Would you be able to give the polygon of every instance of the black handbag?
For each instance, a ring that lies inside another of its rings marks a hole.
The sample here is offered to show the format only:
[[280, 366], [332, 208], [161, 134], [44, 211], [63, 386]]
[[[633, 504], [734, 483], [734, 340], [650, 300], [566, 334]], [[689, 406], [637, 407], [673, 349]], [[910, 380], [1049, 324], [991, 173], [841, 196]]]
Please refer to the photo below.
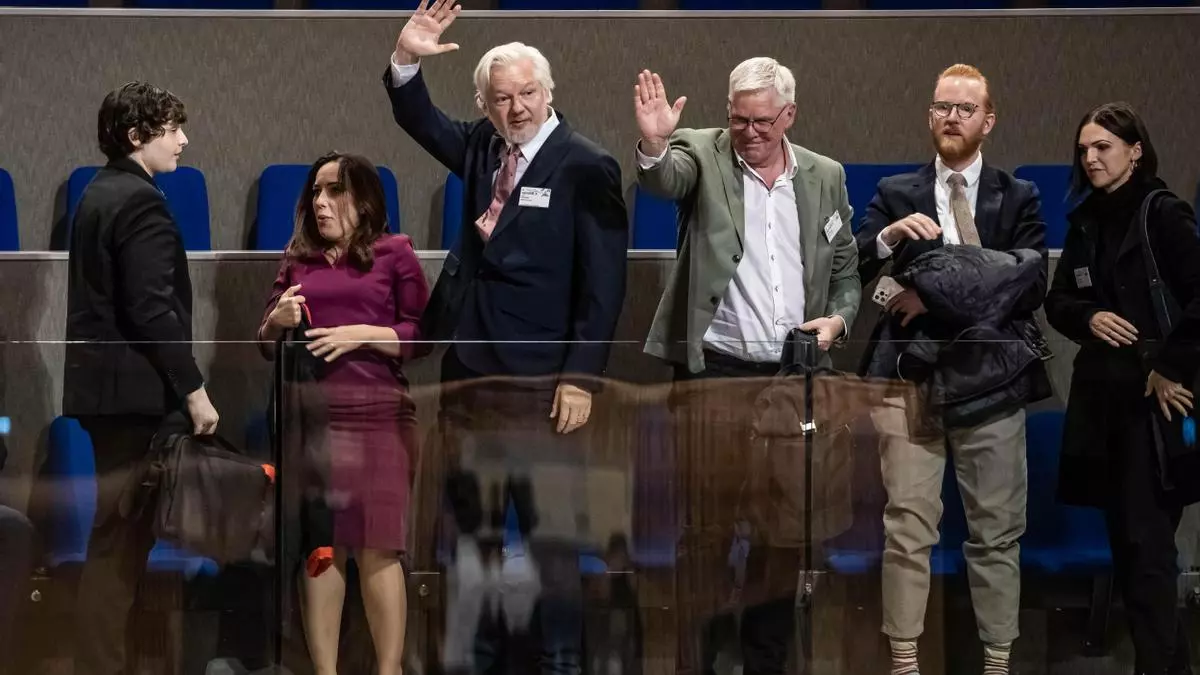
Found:
[[156, 536], [192, 553], [212, 559], [222, 564], [248, 560], [256, 549], [273, 544], [274, 534], [273, 490], [275, 475], [273, 466], [246, 456], [218, 436], [194, 436], [188, 433], [172, 432], [155, 438], [151, 448], [154, 459], [150, 468], [156, 493], [152, 526]]
[[[1200, 445], [1197, 440], [1197, 420], [1194, 412], [1186, 416], [1174, 414], [1169, 421], [1156, 403], [1152, 408], [1152, 426], [1161, 487], [1171, 500], [1182, 505], [1200, 502]], [[1170, 192], [1160, 188], [1148, 194], [1140, 207], [1138, 225], [1152, 306], [1161, 337], [1165, 341], [1177, 324], [1181, 308], [1161, 275], [1149, 240], [1148, 217], [1156, 199]], [[1197, 392], [1195, 372], [1183, 383], [1190, 391]]]
[[307, 347], [313, 340], [305, 335], [312, 327], [311, 311], [303, 304], [299, 326], [285, 332], [277, 342], [271, 410], [273, 444], [281, 470], [286, 472], [283, 496], [285, 501], [284, 522], [298, 530], [299, 540], [288, 543], [287, 558], [301, 552], [308, 573], [315, 577], [333, 562], [333, 511], [326, 498], [329, 491], [330, 462], [328, 439], [328, 406], [319, 383], [323, 376], [325, 361], [310, 352]]

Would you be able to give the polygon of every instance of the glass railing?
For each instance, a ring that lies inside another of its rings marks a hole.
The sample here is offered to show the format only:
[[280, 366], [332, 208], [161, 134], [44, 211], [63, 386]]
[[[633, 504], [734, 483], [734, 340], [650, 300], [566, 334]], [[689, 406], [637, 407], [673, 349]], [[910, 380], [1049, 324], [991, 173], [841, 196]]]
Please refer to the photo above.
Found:
[[[1022, 343], [977, 343], [972, 371], [949, 376], [914, 345], [853, 340], [824, 351], [801, 343], [754, 348], [692, 351], [697, 374], [645, 354], [639, 340], [599, 345], [545, 343], [362, 346], [327, 364], [301, 344], [287, 343], [274, 362], [253, 342], [203, 342], [192, 346], [218, 419], [217, 440], [190, 436], [185, 418], [160, 428], [164, 381], [120, 354], [134, 346], [108, 346], [105, 359], [79, 359], [79, 346], [53, 342], [0, 343], [5, 370], [0, 425], [8, 455], [0, 480], [0, 584], [13, 624], [0, 660], [13, 673], [56, 672], [75, 659], [125, 659], [137, 673], [317, 672], [314, 663], [337, 663], [341, 673], [377, 673], [380, 659], [402, 663], [405, 673], [508, 672], [662, 673], [683, 672], [887, 672], [887, 638], [919, 636], [922, 672], [978, 672], [981, 635], [1018, 631], [1012, 658], [1023, 672], [1050, 673], [1064, 663], [1111, 673], [1132, 668], [1126, 617], [1102, 508], [1139, 474], [1149, 494], [1171, 497], [1159, 467], [1181, 466], [1153, 453], [1131, 465], [1130, 419], [1151, 419], [1155, 399], [1112, 373], [1076, 377], [1076, 390], [1127, 404], [1130, 418], [1081, 417], [1069, 399], [1077, 345], [1055, 337], [1044, 361]], [[1179, 612], [1193, 638], [1200, 590], [1200, 513], [1191, 507], [1177, 530]], [[496, 363], [558, 362], [608, 352], [605, 373], [502, 377]], [[905, 380], [882, 376], [883, 364], [899, 365]], [[1182, 491], [1196, 476], [1169, 476]], [[1086, 470], [1107, 456], [1111, 472]], [[391, 355], [424, 353], [400, 365]], [[125, 654], [112, 649], [124, 634]]]

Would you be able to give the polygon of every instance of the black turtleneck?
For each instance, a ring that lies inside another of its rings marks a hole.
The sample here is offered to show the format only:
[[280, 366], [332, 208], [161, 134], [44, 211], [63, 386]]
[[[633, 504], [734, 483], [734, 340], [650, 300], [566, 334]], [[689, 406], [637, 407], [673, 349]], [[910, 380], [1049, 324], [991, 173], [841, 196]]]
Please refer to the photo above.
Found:
[[[1095, 238], [1096, 248], [1095, 283], [1099, 285], [1105, 297], [1115, 300], [1118, 296], [1116, 290], [1116, 273], [1118, 255], [1127, 236], [1139, 236], [1133, 230], [1138, 211], [1145, 197], [1153, 190], [1167, 187], [1158, 178], [1147, 178], [1136, 174], [1114, 192], [1094, 191], [1085, 201], [1082, 207], [1096, 226]], [[1113, 308], [1119, 313], [1121, 308]]]

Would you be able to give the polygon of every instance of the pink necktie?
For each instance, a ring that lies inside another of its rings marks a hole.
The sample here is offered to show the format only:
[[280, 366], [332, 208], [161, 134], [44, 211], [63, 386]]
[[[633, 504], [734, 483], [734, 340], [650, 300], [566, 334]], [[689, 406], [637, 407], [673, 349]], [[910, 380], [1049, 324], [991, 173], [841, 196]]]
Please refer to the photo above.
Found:
[[487, 210], [475, 221], [481, 236], [485, 241], [489, 239], [498, 220], [499, 215], [514, 187], [517, 162], [521, 155], [520, 149], [515, 145], [509, 147], [505, 155], [503, 163], [496, 178], [493, 188], [493, 198]]

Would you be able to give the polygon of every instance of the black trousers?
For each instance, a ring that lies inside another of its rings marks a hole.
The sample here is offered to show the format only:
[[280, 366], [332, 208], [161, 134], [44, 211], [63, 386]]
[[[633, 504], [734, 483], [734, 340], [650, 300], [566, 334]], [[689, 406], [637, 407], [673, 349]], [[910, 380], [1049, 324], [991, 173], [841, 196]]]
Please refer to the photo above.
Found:
[[90, 435], [94, 448], [97, 476], [97, 510], [79, 583], [76, 604], [75, 649], [75, 675], [121, 675], [131, 672], [126, 666], [128, 626], [140, 582], [145, 572], [148, 555], [155, 542], [151, 527], [152, 510], [146, 509], [142, 518], [135, 520], [122, 518], [117, 505], [126, 489], [135, 489], [138, 481], [137, 467], [149, 450], [150, 443], [162, 420], [158, 417], [129, 415], [79, 417], [80, 424]]
[[1160, 487], [1148, 415], [1129, 415], [1128, 423], [1115, 428], [1126, 428], [1120, 443], [1112, 444], [1114, 466], [1121, 469], [1115, 473], [1113, 498], [1105, 510], [1107, 526], [1114, 563], [1115, 581], [1124, 599], [1131, 636], [1135, 648], [1137, 672], [1158, 675], [1191, 673], [1189, 647], [1184, 622], [1178, 609], [1178, 554], [1175, 537], [1182, 515], [1182, 508], [1171, 503]]
[[23, 606], [32, 569], [33, 539], [33, 527], [23, 514], [13, 509], [0, 505], [0, 673], [5, 672], [6, 664], [13, 661], [13, 631], [18, 611]]
[[[476, 629], [474, 641], [474, 675], [488, 675], [540, 673], [544, 675], [577, 675], [582, 669], [583, 601], [578, 548], [570, 543], [539, 540], [537, 533], [538, 515], [535, 506], [532, 483], [525, 477], [509, 475], [502, 488], [491, 484], [484, 493], [475, 474], [452, 461], [446, 480], [446, 496], [460, 534], [476, 538], [485, 557], [502, 555], [499, 539], [480, 537], [480, 529], [502, 532], [504, 516], [510, 502], [516, 513], [519, 530], [539, 570], [541, 591], [536, 601], [528, 633], [510, 634], [500, 617], [484, 612]], [[473, 384], [482, 376], [463, 365], [451, 347], [443, 358], [441, 409], [439, 417], [443, 438], [464, 444], [483, 443], [495, 432], [518, 432], [509, 443], [550, 445], [570, 453], [573, 439], [555, 434], [549, 417], [554, 395], [553, 381], [538, 382]], [[514, 456], [528, 448], [512, 447]]]
[[[787, 662], [796, 631], [795, 592], [784, 596], [769, 598], [762, 602], [746, 607], [741, 617], [740, 630], [735, 630], [735, 617], [724, 615], [715, 617], [704, 626], [701, 638], [702, 673], [713, 673], [715, 660], [723, 645], [736, 640], [740, 646], [744, 675], [775, 675], [787, 672]], [[699, 373], [690, 373], [685, 366], [676, 366], [674, 378], [676, 382], [723, 378], [766, 378], [778, 374], [781, 364], [748, 362], [705, 349], [705, 369]], [[752, 551], [747, 562], [747, 585], [766, 582], [767, 578], [775, 579], [782, 575], [792, 579], [798, 578], [799, 566], [797, 551], [790, 549], [758, 549]], [[769, 583], [772, 588], [781, 587], [776, 583]], [[749, 420], [746, 437], [749, 444]]]

